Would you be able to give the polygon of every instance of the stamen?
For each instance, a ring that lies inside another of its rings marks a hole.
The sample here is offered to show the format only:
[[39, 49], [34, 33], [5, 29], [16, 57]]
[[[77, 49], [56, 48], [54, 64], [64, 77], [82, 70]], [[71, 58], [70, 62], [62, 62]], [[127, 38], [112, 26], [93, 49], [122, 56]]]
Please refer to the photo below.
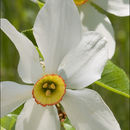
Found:
[[46, 94], [45, 92], [46, 96], [51, 96], [51, 90], [47, 89], [49, 90], [46, 90]]
[[48, 83], [44, 83], [42, 87], [44, 88], [48, 88]]
[[49, 87], [49, 88], [54, 90], [55, 88], [56, 90], [56, 87], [54, 83], [52, 83]]
[[61, 122], [64, 122], [67, 117], [66, 113], [64, 112], [60, 104], [57, 104], [56, 106], [58, 110], [58, 112], [59, 118]]

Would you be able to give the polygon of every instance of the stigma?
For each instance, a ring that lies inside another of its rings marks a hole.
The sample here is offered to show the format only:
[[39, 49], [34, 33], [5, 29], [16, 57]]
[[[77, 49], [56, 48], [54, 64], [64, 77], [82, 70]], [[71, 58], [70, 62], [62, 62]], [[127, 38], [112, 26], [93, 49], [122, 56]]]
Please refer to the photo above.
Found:
[[45, 88], [45, 95], [47, 96], [51, 96], [52, 91], [56, 89], [56, 85], [53, 83], [50, 84], [46, 82], [47, 83], [44, 83], [42, 87], [43, 87], [44, 90]]
[[32, 93], [34, 100], [35, 98], [36, 103], [41, 105], [45, 107], [45, 106], [49, 106], [57, 104], [61, 101], [66, 91], [66, 86], [65, 82], [62, 77], [56, 74], [49, 74], [44, 76], [35, 83]]

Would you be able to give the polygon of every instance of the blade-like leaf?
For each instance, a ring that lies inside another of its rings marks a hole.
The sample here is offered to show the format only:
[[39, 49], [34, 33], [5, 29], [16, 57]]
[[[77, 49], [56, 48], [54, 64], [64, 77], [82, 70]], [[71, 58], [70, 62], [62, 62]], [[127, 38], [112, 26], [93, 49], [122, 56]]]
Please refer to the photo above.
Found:
[[130, 97], [129, 92], [129, 80], [126, 74], [122, 69], [118, 67], [110, 61], [108, 61], [106, 65], [102, 74], [102, 76], [100, 80], [95, 82], [95, 84], [96, 84], [109, 90], [121, 95], [125, 96], [129, 98]]
[[1, 126], [3, 129], [10, 130], [14, 130], [15, 122], [16, 124], [17, 115], [13, 114], [8, 114], [8, 115], [3, 117], [2, 119], [1, 117]]
[[5, 130], [7, 129], [3, 128], [0, 124], [0, 130]]
[[63, 122], [64, 129], [67, 130], [75, 130], [70, 124], [64, 123]]
[[68, 118], [67, 117], [63, 123], [62, 121], [62, 126], [63, 126], [65, 130], [75, 130], [75, 129], [71, 124]]
[[22, 105], [17, 108], [17, 109], [12, 112], [11, 113], [11, 114], [18, 115], [19, 115], [22, 110], [24, 106], [24, 104], [22, 104]]
[[0, 119], [1, 123], [1, 130], [3, 129], [4, 130], [14, 130], [17, 117], [20, 113], [23, 108], [24, 105], [21, 105], [21, 106], [16, 109], [16, 110], [5, 116]]

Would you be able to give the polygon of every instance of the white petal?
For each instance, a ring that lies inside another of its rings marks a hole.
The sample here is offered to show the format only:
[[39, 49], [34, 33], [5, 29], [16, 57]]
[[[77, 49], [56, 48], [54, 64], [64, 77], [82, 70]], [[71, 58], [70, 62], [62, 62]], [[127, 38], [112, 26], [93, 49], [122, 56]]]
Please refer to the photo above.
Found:
[[59, 70], [59, 75], [61, 75], [65, 81], [67, 85], [68, 88], [77, 89], [83, 88], [91, 84], [97, 80], [100, 79], [102, 71], [103, 71], [104, 67], [105, 64], [108, 58], [108, 53], [107, 51], [108, 49], [106, 45], [106, 41], [102, 36], [95, 32], [89, 32], [85, 34], [80, 43], [78, 46], [67, 54], [61, 63], [58, 70]]
[[114, 54], [115, 50], [115, 46], [116, 42], [115, 44], [114, 33], [113, 28], [111, 23], [107, 17], [99, 12], [92, 6], [88, 3], [84, 4], [86, 5], [79, 6], [80, 17], [82, 22], [82, 27], [85, 32], [86, 30], [99, 32], [101, 34], [106, 37], [107, 42], [108, 40], [108, 45], [107, 43], [109, 50], [109, 58], [113, 58], [112, 57]]
[[72, 124], [76, 129], [77, 130], [120, 130], [120, 127], [113, 114], [107, 106], [103, 101], [99, 94], [97, 92], [90, 89], [83, 89], [81, 90], [67, 90], [66, 94], [63, 99], [61, 103], [63, 106]]
[[60, 124], [58, 114], [56, 109], [55, 106], [49, 107], [42, 107], [41, 105], [35, 104], [37, 103], [33, 100], [35, 99], [32, 99], [28, 100], [25, 104], [23, 109], [19, 116], [18, 116], [15, 129], [18, 130], [60, 130]]
[[1, 101], [0, 99], [1, 103], [0, 102], [1, 106], [1, 116], [3, 116], [11, 112], [21, 105], [22, 104], [28, 99], [31, 97], [32, 97], [32, 88], [34, 87], [27, 85], [22, 85], [14, 82], [8, 81], [4, 81], [6, 82], [1, 82], [1, 89], [0, 87], [1, 93]]
[[45, 62], [46, 70], [48, 73], [55, 73], [59, 64], [66, 53], [72, 48], [80, 42], [81, 29], [81, 25], [79, 16], [78, 11], [74, 3], [73, 4], [73, 0], [48, 0], [45, 5], [40, 11], [36, 19], [34, 27], [34, 35], [36, 39], [38, 45], [40, 49], [40, 50], [45, 58]]
[[13, 27], [9, 21], [5, 19], [1, 19], [0, 21], [1, 25], [2, 26], [0, 26], [2, 30], [11, 40], [14, 44], [18, 51], [20, 56], [20, 59], [18, 68], [18, 72], [23, 81], [27, 83], [33, 83], [39, 79], [42, 75], [42, 69], [39, 62], [39, 56], [37, 51], [36, 48], [35, 48], [30, 40], [20, 33]]
[[130, 4], [129, 6], [129, 0], [91, 0], [100, 7], [102, 8], [110, 13], [111, 13], [118, 16], [129, 16], [129, 8]]

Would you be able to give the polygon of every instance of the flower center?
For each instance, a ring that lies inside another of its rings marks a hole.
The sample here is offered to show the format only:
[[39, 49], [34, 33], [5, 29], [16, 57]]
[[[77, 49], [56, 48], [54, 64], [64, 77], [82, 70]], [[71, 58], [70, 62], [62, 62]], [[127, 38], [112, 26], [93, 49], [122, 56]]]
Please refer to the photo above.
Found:
[[84, 4], [89, 0], [74, 0], [74, 1], [76, 5], [80, 5]]
[[44, 76], [39, 80], [38, 80], [34, 86], [32, 93], [33, 97], [37, 103], [37, 104], [41, 104], [43, 106], [47, 106], [48, 104], [48, 106], [57, 104], [58, 103], [61, 101], [66, 91], [66, 85], [62, 77], [58, 75], [54, 74], [49, 74]]

